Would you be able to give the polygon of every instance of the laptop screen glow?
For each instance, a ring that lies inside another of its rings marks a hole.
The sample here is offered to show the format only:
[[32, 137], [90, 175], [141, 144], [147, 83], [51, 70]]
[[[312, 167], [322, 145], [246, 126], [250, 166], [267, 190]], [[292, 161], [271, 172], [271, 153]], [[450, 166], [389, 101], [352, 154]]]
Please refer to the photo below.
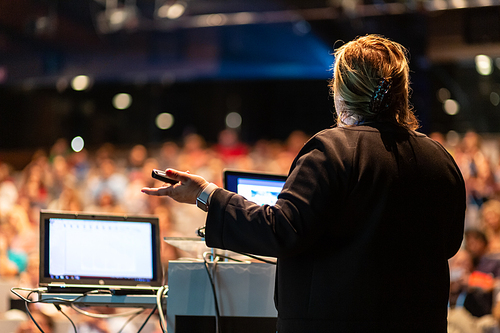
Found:
[[243, 196], [247, 199], [260, 205], [273, 205], [275, 204], [287, 178], [285, 175], [272, 174], [233, 170], [224, 170], [224, 187], [228, 190]]
[[49, 273], [52, 278], [70, 279], [93, 278], [109, 278], [130, 279], [147, 282], [153, 278], [153, 259], [151, 251], [152, 245], [152, 235], [151, 224], [142, 222], [130, 222], [78, 220], [51, 218], [49, 224]]
[[237, 185], [237, 193], [243, 196], [249, 200], [254, 202], [260, 205], [268, 204], [269, 205], [275, 205], [278, 196], [282, 189], [285, 182], [276, 180], [262, 180], [247, 178], [239, 178]]

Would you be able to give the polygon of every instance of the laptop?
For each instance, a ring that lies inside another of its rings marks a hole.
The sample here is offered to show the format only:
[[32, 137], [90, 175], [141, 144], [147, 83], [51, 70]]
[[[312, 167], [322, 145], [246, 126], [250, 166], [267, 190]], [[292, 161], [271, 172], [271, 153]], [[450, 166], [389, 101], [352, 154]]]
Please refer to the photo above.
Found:
[[40, 214], [40, 256], [39, 279], [40, 287], [47, 287], [47, 292], [62, 293], [83, 293], [93, 290], [108, 290], [115, 294], [154, 294], [162, 286], [163, 280], [162, 268], [160, 258], [160, 238], [158, 217], [149, 216], [105, 215], [42, 210]]
[[286, 175], [256, 172], [233, 170], [223, 170], [223, 176], [224, 188], [243, 196], [247, 199], [260, 205], [268, 204], [269, 205], [275, 205], [277, 198], [283, 187], [287, 178]]

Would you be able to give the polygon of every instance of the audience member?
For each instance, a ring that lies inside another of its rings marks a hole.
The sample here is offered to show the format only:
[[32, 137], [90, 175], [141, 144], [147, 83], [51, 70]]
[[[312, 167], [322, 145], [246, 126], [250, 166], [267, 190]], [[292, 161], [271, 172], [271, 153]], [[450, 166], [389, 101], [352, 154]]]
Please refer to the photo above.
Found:
[[16, 205], [10, 212], [7, 217], [6, 222], [12, 228], [12, 233], [9, 240], [11, 251], [18, 253], [24, 253], [28, 254], [38, 252], [38, 225], [32, 224], [27, 211], [21, 205]]
[[164, 170], [156, 158], [147, 158], [144, 163], [141, 171], [142, 173], [142, 178], [144, 182], [148, 184], [152, 184], [156, 181], [155, 179], [151, 177], [152, 170], [155, 169], [159, 169]]
[[[39, 257], [38, 253], [31, 253], [28, 257], [26, 268], [24, 271], [20, 273], [19, 278], [19, 285], [25, 288], [37, 288], [39, 280]], [[27, 293], [24, 294], [27, 295]]]
[[53, 162], [54, 158], [58, 156], [60, 156], [65, 157], [69, 155], [71, 151], [68, 142], [69, 141], [64, 138], [58, 138], [52, 146], [49, 153], [49, 161]]
[[168, 278], [167, 274], [168, 268], [168, 262], [179, 258], [179, 254], [176, 248], [164, 241], [164, 237], [178, 237], [183, 236], [174, 230], [172, 220], [172, 214], [169, 208], [165, 205], [160, 205], [154, 210], [154, 214], [159, 218], [160, 231], [161, 249], [161, 260], [163, 268], [165, 278]]
[[77, 186], [82, 186], [87, 180], [89, 171], [91, 167], [88, 154], [89, 156], [88, 150], [84, 149], [80, 151], [72, 153], [68, 157], [68, 164], [70, 165], [71, 171], [75, 178], [77, 182]]
[[474, 229], [470, 229], [465, 231], [465, 243], [464, 241], [465, 248], [471, 255], [473, 262], [474, 266], [474, 270], [482, 272], [487, 274], [491, 274], [495, 278], [500, 278], [500, 253], [488, 253], [488, 241], [485, 234], [479, 230]]
[[465, 230], [464, 239], [464, 243], [465, 249], [469, 252], [471, 256], [473, 261], [474, 267], [476, 267], [481, 259], [488, 251], [488, 242], [485, 234], [481, 231], [477, 229], [469, 229]]
[[91, 212], [101, 213], [108, 214], [122, 214], [126, 212], [120, 204], [119, 204], [117, 199], [112, 191], [108, 189], [104, 189], [99, 192], [94, 205], [89, 205], [87, 209]]
[[128, 180], [126, 176], [116, 170], [116, 162], [109, 158], [104, 158], [99, 165], [99, 174], [95, 177], [89, 180], [88, 188], [90, 192], [90, 195], [93, 201], [94, 205], [105, 207], [117, 205], [121, 204], [128, 182]]
[[129, 153], [128, 158], [127, 173], [130, 173], [141, 170], [145, 162], [148, 157], [148, 152], [145, 146], [143, 145], [140, 144], [133, 146]]
[[47, 165], [45, 156], [40, 155], [36, 160], [26, 167], [23, 171], [23, 179], [22, 179], [19, 191], [20, 195], [26, 197], [31, 207], [35, 206], [41, 209], [46, 207], [46, 203], [50, 200], [48, 190], [52, 182], [50, 176], [51, 178], [50, 166]]
[[76, 211], [83, 211], [83, 206], [82, 201], [80, 198], [80, 194], [77, 189], [67, 184], [63, 186], [60, 196], [51, 201], [48, 205], [48, 209], [51, 210]]
[[454, 156], [460, 168], [466, 184], [467, 196], [467, 207], [465, 223], [466, 229], [471, 228], [478, 228], [478, 212], [486, 198], [483, 195], [483, 191], [486, 191], [481, 180], [478, 180], [478, 160], [480, 164], [484, 157], [481, 147], [482, 139], [475, 131], [467, 131], [462, 140], [456, 147]]
[[491, 199], [483, 204], [480, 213], [480, 222], [488, 241], [488, 253], [500, 253], [500, 201], [495, 199]]
[[228, 128], [220, 132], [218, 138], [218, 142], [213, 148], [215, 152], [222, 161], [230, 167], [233, 167], [233, 164], [239, 157], [248, 155], [248, 147], [243, 143], [239, 140], [238, 133], [233, 129]]
[[35, 253], [38, 249], [38, 234], [31, 229], [26, 211], [22, 209], [22, 207], [17, 205], [9, 213], [6, 219], [0, 225], [0, 246], [1, 266], [0, 276], [16, 276], [25, 270], [27, 266], [29, 253]]
[[69, 171], [71, 171], [66, 159], [66, 158], [61, 155], [58, 155], [53, 158], [51, 171], [52, 171], [51, 179], [52, 183], [48, 189], [49, 199], [52, 200], [59, 198], [64, 188], [69, 186], [72, 187], [76, 186], [77, 181], [76, 177]]
[[9, 165], [0, 161], [0, 219], [4, 218], [6, 214], [10, 211], [16, 202], [18, 198], [18, 190], [10, 174], [10, 169]]
[[146, 179], [144, 174], [141, 169], [133, 171], [129, 173], [128, 178], [128, 184], [123, 196], [123, 207], [126, 207], [127, 212], [130, 214], [140, 214], [146, 212], [148, 207], [148, 200], [136, 194], [138, 190], [140, 195], [141, 186], [146, 186], [147, 182], [151, 177], [151, 170], [149, 173], [149, 177]]
[[9, 237], [11, 233], [11, 229], [9, 225], [5, 223], [0, 225], [0, 277], [5, 277], [10, 278], [18, 275], [20, 271], [20, 267], [24, 263], [18, 264], [14, 257], [13, 259], [9, 250]]
[[179, 151], [180, 151], [179, 147], [176, 143], [171, 141], [166, 141], [168, 142], [163, 143], [160, 149], [158, 158], [158, 163], [161, 169], [165, 169], [171, 166], [178, 166]]
[[460, 249], [449, 261], [450, 277], [450, 297], [449, 302], [451, 307], [453, 308], [457, 306], [462, 307], [465, 299], [466, 293], [467, 295], [468, 281], [469, 277], [473, 270], [473, 263], [472, 258], [469, 252], [464, 249]]
[[194, 172], [206, 165], [211, 155], [206, 146], [206, 142], [200, 135], [196, 134], [189, 134], [184, 137], [183, 146], [179, 154], [178, 160], [179, 166], [188, 170], [192, 170]]

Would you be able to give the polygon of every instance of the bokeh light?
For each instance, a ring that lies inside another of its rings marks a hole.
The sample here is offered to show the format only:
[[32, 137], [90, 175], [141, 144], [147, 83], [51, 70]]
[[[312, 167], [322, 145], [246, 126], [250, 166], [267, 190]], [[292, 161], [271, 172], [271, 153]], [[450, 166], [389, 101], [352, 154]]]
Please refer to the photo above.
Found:
[[236, 112], [230, 112], [226, 117], [226, 126], [230, 128], [237, 128], [241, 126], [242, 122], [242, 118], [240, 114]]
[[491, 74], [493, 70], [492, 61], [490, 57], [486, 55], [477, 55], [475, 58], [475, 63], [477, 72], [481, 75], [482, 75], [486, 76]]
[[164, 130], [168, 129], [172, 127], [174, 123], [174, 117], [172, 114], [168, 113], [160, 113], [156, 118], [156, 126], [160, 129]]
[[490, 102], [493, 104], [491, 105], [498, 106], [500, 103], [500, 95], [496, 92], [491, 92], [490, 95]]
[[126, 109], [130, 107], [132, 103], [132, 98], [130, 94], [124, 93], [119, 93], [114, 96], [112, 101], [113, 105], [116, 109], [122, 110]]
[[84, 141], [82, 137], [81, 136], [77, 136], [71, 140], [71, 147], [74, 152], [80, 152], [84, 147]]
[[162, 18], [175, 19], [176, 19], [183, 15], [186, 9], [184, 4], [180, 3], [176, 3], [172, 5], [170, 5], [166, 4], [159, 8], [158, 11], [158, 17]]
[[440, 88], [437, 92], [437, 97], [440, 102], [443, 103], [448, 99], [450, 99], [451, 95], [450, 91], [446, 88]]
[[443, 104], [443, 108], [445, 112], [449, 115], [455, 115], [459, 112], [460, 108], [460, 107], [459, 103], [455, 100], [451, 99], [447, 99]]
[[71, 84], [72, 88], [76, 91], [82, 91], [88, 89], [90, 85], [90, 78], [86, 75], [78, 75], [72, 79]]

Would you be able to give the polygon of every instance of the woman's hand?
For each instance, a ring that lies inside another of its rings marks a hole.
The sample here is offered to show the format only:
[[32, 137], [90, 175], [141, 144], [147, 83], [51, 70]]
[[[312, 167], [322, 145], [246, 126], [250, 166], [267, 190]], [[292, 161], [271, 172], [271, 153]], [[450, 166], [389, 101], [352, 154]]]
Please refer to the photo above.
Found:
[[179, 202], [184, 203], [195, 204], [198, 196], [209, 183], [202, 176], [193, 175], [188, 172], [183, 172], [172, 169], [167, 169], [166, 172], [167, 177], [179, 182], [173, 185], [166, 184], [158, 188], [149, 188], [146, 187], [141, 190], [144, 194], [160, 196], [168, 196]]

